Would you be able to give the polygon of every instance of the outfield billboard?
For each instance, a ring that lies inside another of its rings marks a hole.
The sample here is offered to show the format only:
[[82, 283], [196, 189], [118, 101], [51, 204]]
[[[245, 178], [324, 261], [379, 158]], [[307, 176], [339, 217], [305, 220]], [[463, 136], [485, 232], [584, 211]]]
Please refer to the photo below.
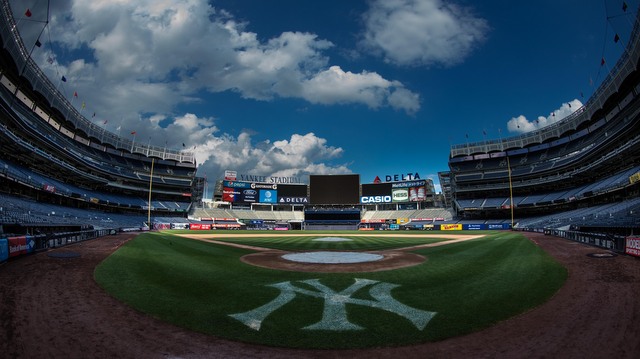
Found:
[[635, 257], [640, 257], [640, 237], [628, 236], [627, 238], [626, 236], [625, 247], [625, 253], [628, 255], [637, 256]]
[[440, 226], [440, 230], [447, 231], [451, 231], [462, 230], [462, 224], [441, 224]]

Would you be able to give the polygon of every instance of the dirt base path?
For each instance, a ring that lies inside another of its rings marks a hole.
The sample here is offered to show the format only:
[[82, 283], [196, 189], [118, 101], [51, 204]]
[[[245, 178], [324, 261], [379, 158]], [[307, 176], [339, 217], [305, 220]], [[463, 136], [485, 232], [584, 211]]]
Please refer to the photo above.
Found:
[[93, 280], [93, 271], [96, 265], [133, 235], [127, 234], [108, 237], [62, 248], [55, 251], [80, 253], [78, 258], [51, 258], [45, 252], [0, 265], [0, 357], [13, 358], [339, 358], [510, 358], [534, 357], [561, 358], [640, 358], [640, 260], [624, 256], [609, 258], [594, 258], [586, 255], [606, 251], [561, 239], [537, 234], [526, 234], [569, 269], [569, 277], [565, 285], [550, 301], [535, 309], [480, 332], [439, 342], [396, 348], [381, 348], [361, 350], [293, 350], [240, 343], [188, 331], [139, 313], [107, 295]]

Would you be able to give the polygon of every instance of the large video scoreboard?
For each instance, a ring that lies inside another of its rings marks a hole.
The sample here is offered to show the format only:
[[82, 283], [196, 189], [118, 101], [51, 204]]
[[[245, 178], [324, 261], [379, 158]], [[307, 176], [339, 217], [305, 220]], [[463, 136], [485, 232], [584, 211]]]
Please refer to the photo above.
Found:
[[347, 175], [310, 175], [309, 188], [310, 196], [309, 203], [312, 205], [354, 205], [359, 203], [360, 181], [360, 176], [357, 174], [349, 174]]

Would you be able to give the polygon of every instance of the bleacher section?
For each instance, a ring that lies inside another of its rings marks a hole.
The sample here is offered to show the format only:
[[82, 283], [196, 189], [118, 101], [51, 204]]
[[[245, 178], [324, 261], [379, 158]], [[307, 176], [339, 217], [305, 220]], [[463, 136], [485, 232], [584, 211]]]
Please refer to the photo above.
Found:
[[[2, 189], [0, 200], [0, 223], [15, 229], [24, 226], [24, 232], [37, 227], [77, 224], [102, 228], [140, 227], [150, 214], [157, 218], [178, 216], [184, 221], [193, 203], [201, 200], [198, 186], [202, 181], [196, 177], [196, 164], [193, 152], [138, 143], [107, 131], [82, 115], [65, 97], [38, 67], [23, 44], [9, 2], [0, 1], [0, 30], [2, 49], [0, 56], [0, 185]], [[148, 198], [151, 183], [153, 187], [151, 199]]]
[[637, 19], [624, 53], [598, 88], [583, 106], [567, 117], [551, 125], [518, 136], [451, 146], [448, 172], [440, 177], [450, 178], [450, 197], [456, 217], [467, 220], [519, 218], [520, 225], [530, 228], [534, 226], [552, 226], [582, 225], [576, 218], [581, 218], [594, 225], [613, 226], [628, 225], [630, 231], [640, 226], [640, 222], [633, 213], [633, 203], [640, 195], [640, 183], [637, 179], [640, 173], [640, 74], [638, 70], [640, 59], [640, 24]]

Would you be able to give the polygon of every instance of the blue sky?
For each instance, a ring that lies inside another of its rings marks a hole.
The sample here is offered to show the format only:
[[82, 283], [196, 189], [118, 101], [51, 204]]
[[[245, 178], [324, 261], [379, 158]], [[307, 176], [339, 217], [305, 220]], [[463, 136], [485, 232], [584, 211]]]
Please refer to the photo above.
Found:
[[[43, 46], [35, 49], [32, 56], [63, 94], [91, 120], [115, 133], [144, 142], [181, 149], [183, 143], [196, 153], [200, 175], [220, 179], [225, 169], [253, 175], [304, 177], [309, 174], [358, 173], [362, 183], [371, 183], [376, 176], [412, 173], [437, 180], [437, 172], [446, 170], [450, 145], [516, 135], [560, 119], [583, 104], [617, 61], [629, 37], [639, 1], [625, 1], [629, 9], [622, 11], [623, 1], [497, 1], [385, 0], [367, 1], [307, 0], [250, 1], [150, 0], [127, 1], [99, 0], [52, 1], [49, 23], [40, 36]], [[35, 42], [46, 18], [46, 0], [11, 1], [18, 26], [28, 47]], [[24, 9], [29, 8], [33, 16], [25, 18]], [[58, 81], [63, 74], [68, 82]], [[617, 33], [621, 41], [612, 41]]]

